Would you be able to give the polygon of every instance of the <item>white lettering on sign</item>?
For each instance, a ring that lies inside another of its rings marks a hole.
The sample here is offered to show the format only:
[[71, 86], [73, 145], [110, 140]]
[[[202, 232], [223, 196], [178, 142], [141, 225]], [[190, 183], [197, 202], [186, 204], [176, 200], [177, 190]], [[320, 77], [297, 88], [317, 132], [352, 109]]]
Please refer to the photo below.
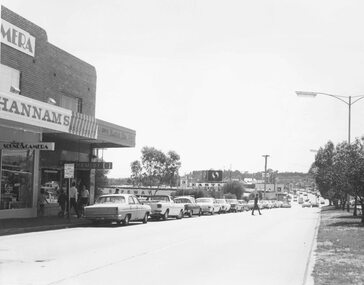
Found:
[[72, 115], [72, 111], [70, 110], [48, 104], [44, 102], [36, 100], [20, 95], [9, 93], [0, 92], [0, 118], [20, 122], [37, 126], [65, 132], [69, 132], [69, 129]]
[[35, 37], [32, 36], [27, 32], [12, 24], [2, 19], [1, 19], [0, 42], [5, 44], [18, 50], [33, 57], [34, 57], [35, 53]]

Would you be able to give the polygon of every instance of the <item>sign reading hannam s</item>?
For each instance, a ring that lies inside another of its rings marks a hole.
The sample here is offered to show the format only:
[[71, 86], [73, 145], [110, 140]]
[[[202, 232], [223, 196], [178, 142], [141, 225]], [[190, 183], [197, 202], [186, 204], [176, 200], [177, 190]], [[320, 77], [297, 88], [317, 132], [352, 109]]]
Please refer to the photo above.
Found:
[[1, 19], [0, 42], [5, 44], [16, 49], [33, 57], [34, 57], [35, 53], [35, 37], [31, 36], [29, 33], [10, 23], [2, 19]]
[[72, 111], [67, 109], [56, 106], [40, 101], [32, 99], [31, 98], [16, 94], [4, 92], [0, 92], [0, 119], [4, 119], [14, 121], [39, 127], [41, 127], [68, 133], [72, 116]]

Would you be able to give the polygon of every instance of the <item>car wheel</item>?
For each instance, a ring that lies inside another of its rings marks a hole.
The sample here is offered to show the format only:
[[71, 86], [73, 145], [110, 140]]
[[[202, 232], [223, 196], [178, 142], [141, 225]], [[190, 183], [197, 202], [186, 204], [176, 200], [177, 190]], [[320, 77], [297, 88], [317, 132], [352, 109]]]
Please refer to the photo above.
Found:
[[211, 215], [214, 215], [214, 208], [211, 212]]
[[182, 219], [183, 217], [183, 210], [181, 210], [176, 218], [177, 219]]
[[144, 225], [145, 224], [148, 222], [148, 213], [146, 213], [142, 221]]
[[189, 217], [192, 217], [193, 215], [193, 210], [191, 209], [189, 213]]
[[167, 209], [162, 218], [164, 221], [168, 219], [169, 215], [169, 211]]
[[130, 214], [126, 215], [124, 220], [122, 222], [124, 226], [129, 224], [130, 220], [130, 215], [128, 215]]
[[201, 216], [203, 214], [201, 209], [200, 208], [199, 213], [198, 215]]

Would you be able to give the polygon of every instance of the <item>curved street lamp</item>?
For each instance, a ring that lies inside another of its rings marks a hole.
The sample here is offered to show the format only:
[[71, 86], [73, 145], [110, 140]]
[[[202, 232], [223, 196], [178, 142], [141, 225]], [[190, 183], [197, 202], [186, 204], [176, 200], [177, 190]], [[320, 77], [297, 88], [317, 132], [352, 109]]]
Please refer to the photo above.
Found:
[[[348, 106], [348, 144], [352, 143], [351, 142], [351, 106], [355, 103], [364, 98], [364, 95], [350, 96], [346, 96], [336, 95], [325, 93], [320, 92], [304, 91], [296, 91], [297, 96], [304, 97], [315, 97], [318, 95], [322, 95], [332, 97], [339, 100], [344, 103]], [[356, 204], [357, 202], [355, 201], [354, 215], [355, 217], [356, 215]], [[349, 194], [347, 194], [347, 201], [349, 202]], [[347, 210], [349, 213], [349, 203], [347, 205]], [[355, 196], [355, 200], [358, 199]], [[351, 100], [354, 99], [353, 101]]]
[[336, 95], [325, 93], [320, 92], [304, 91], [296, 91], [297, 96], [304, 97], [315, 97], [318, 95], [322, 95], [332, 97], [346, 104], [348, 107], [349, 114], [348, 115], [348, 142], [350, 145], [351, 139], [351, 106], [355, 103], [364, 98], [364, 95], [350, 96], [346, 96]]

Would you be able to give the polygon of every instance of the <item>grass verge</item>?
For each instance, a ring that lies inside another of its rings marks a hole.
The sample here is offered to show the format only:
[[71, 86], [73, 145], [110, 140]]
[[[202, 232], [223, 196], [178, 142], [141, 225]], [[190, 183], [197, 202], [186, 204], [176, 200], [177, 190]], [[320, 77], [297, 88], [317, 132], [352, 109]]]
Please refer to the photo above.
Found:
[[352, 213], [349, 213], [341, 210], [337, 210], [332, 207], [323, 207], [321, 214], [321, 221], [318, 232], [317, 243], [317, 248], [315, 254], [316, 260], [313, 272], [313, 276], [315, 285], [338, 284], [344, 285], [349, 284], [355, 284], [357, 285], [364, 284], [364, 227], [361, 223], [361, 217], [353, 217]]

